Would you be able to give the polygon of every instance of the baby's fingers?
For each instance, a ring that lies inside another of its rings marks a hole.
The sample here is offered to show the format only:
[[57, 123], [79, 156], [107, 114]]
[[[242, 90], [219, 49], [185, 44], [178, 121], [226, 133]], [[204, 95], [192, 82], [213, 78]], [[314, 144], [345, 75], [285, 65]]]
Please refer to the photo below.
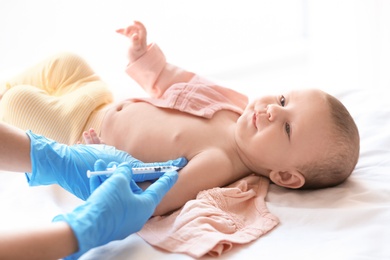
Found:
[[98, 136], [94, 129], [93, 130], [92, 128], [88, 130], [90, 131], [86, 131], [83, 133], [83, 137], [86, 144], [101, 144], [103, 143], [101, 139]]
[[116, 32], [125, 36], [127, 36], [125, 32], [126, 32], [126, 29], [122, 28], [118, 29], [117, 28]]
[[126, 28], [117, 29], [116, 32], [130, 38], [132, 35], [133, 34], [137, 32], [138, 30], [136, 26], [135, 25], [131, 25]]
[[131, 38], [133, 34], [140, 34], [142, 37], [146, 36], [146, 29], [144, 25], [140, 22], [138, 21], [134, 21], [133, 24], [125, 28], [121, 28], [116, 30], [116, 32], [125, 36]]

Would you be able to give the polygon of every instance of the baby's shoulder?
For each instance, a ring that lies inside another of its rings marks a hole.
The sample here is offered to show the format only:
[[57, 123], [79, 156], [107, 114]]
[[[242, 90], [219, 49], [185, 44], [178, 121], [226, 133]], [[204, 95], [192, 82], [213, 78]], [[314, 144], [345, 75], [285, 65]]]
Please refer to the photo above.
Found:
[[231, 157], [227, 151], [219, 147], [211, 147], [203, 150], [203, 151], [198, 154], [197, 159], [203, 165], [208, 169], [212, 169], [220, 171], [229, 172], [233, 171], [234, 167], [233, 163], [231, 162], [233, 161]]

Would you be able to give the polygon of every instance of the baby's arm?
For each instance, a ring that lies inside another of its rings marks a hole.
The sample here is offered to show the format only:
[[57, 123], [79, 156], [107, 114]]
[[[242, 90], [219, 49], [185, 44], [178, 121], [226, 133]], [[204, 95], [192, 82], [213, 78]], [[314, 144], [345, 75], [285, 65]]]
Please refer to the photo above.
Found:
[[174, 65], [167, 63], [164, 55], [156, 44], [147, 44], [147, 33], [146, 29], [142, 23], [135, 21], [134, 23], [126, 28], [117, 30], [117, 32], [129, 38], [130, 40], [130, 44], [128, 53], [129, 63], [126, 72], [152, 96], [155, 97], [159, 97], [164, 93], [167, 88], [176, 83], [190, 81], [194, 74], [194, 73], [186, 71]]
[[201, 191], [217, 187], [221, 187], [229, 184], [236, 180], [234, 174], [232, 174], [233, 170], [233, 166], [230, 160], [220, 152], [216, 150], [209, 150], [198, 155], [191, 159], [183, 169], [179, 171], [179, 177], [177, 182], [162, 200], [156, 209], [153, 215], [155, 216], [167, 214], [183, 206], [188, 201], [196, 198], [197, 194]]
[[130, 40], [129, 42], [130, 44], [128, 52], [128, 56], [129, 64], [131, 64], [144, 54], [146, 53], [147, 49], [147, 33], [146, 29], [143, 24], [137, 21], [134, 21], [132, 25], [131, 25], [126, 28], [124, 28], [116, 30], [116, 32], [125, 36]]

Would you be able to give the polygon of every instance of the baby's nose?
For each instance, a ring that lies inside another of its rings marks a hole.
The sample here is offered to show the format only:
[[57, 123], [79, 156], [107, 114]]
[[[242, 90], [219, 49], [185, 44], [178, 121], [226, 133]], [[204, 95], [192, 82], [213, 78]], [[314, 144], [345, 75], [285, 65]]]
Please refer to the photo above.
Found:
[[268, 116], [269, 121], [272, 121], [270, 122], [277, 120], [277, 119], [280, 115], [281, 112], [281, 108], [277, 105], [271, 104], [266, 106], [266, 112]]

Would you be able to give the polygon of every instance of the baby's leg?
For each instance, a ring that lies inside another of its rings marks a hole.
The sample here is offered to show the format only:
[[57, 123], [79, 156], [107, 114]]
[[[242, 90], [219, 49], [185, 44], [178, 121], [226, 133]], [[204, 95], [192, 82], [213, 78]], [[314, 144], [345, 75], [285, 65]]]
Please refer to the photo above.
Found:
[[29, 129], [36, 133], [66, 144], [74, 144], [78, 141], [91, 114], [102, 106], [102, 100], [95, 99], [78, 91], [74, 91], [61, 97], [56, 97], [48, 95], [44, 91], [28, 85], [15, 86], [4, 95], [0, 105], [0, 120], [25, 130]]
[[55, 96], [60, 96], [66, 93], [68, 93], [88, 82], [101, 80], [94, 72], [86, 62], [86, 61], [79, 56], [71, 53], [60, 53], [43, 61], [36, 65], [28, 69], [24, 72], [8, 80], [0, 86], [0, 90], [3, 90], [1, 94], [6, 91], [15, 86], [22, 85], [28, 85], [36, 87], [43, 90], [50, 95]]
[[113, 97], [106, 84], [95, 74], [84, 60], [76, 55], [66, 53], [62, 53], [44, 61], [21, 74], [7, 81], [7, 90], [2, 97], [0, 104], [0, 120], [18, 127], [24, 130], [30, 129], [37, 134], [45, 135], [47, 137], [62, 143], [73, 144], [79, 140], [88, 120], [92, 114], [113, 101]]
[[8, 89], [5, 87], [1, 89], [0, 90], [0, 102], [2, 98], [2, 97], [4, 94]]

